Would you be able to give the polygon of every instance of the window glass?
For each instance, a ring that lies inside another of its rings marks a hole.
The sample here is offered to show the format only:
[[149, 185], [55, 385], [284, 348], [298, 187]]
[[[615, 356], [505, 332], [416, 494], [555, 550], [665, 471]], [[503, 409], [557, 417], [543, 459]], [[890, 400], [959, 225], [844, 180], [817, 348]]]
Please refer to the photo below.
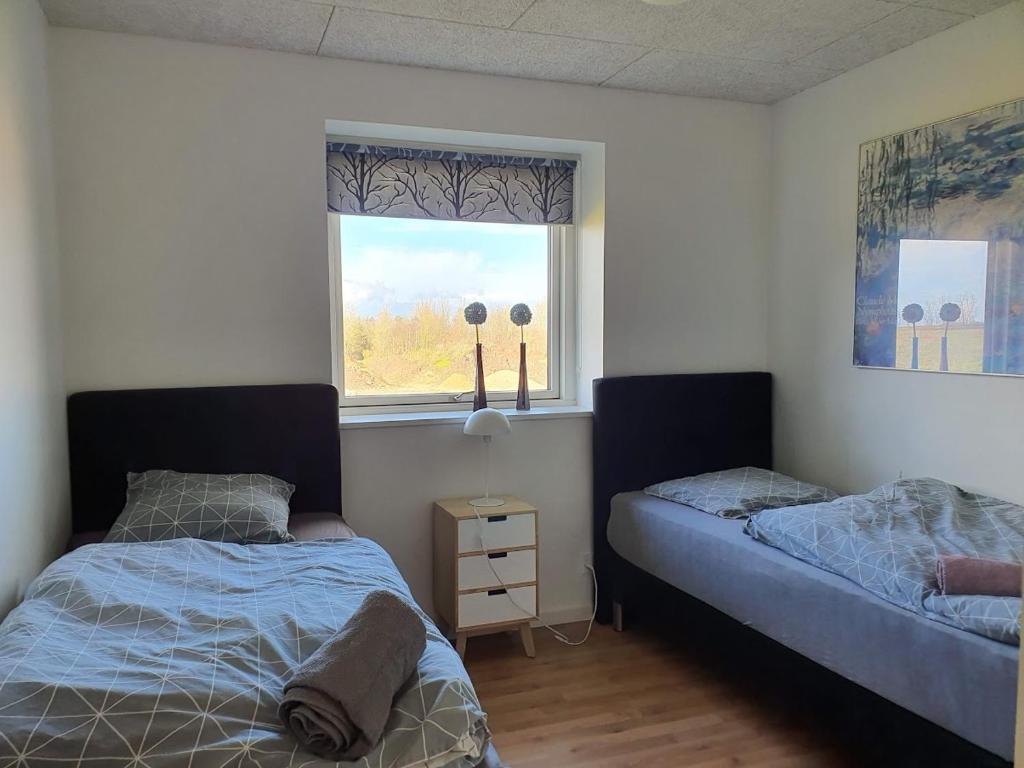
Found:
[[521, 331], [510, 321], [509, 312], [513, 304], [526, 303], [533, 312], [533, 321], [522, 330], [528, 352], [527, 365], [531, 390], [549, 390], [549, 234], [547, 225], [504, 224], [363, 216], [332, 215], [332, 226], [339, 227], [342, 322], [341, 370], [345, 397], [420, 395], [450, 395], [473, 390], [475, 329], [466, 323], [462, 313], [466, 305], [477, 300], [488, 306], [488, 320], [480, 329], [488, 393], [513, 392], [517, 389]]

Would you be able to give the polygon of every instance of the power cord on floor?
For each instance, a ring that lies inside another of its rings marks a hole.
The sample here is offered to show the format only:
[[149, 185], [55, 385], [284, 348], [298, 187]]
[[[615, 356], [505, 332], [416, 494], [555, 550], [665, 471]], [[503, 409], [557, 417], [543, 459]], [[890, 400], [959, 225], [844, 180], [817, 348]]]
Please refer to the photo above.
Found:
[[593, 609], [586, 631], [582, 639], [574, 641], [564, 634], [539, 618], [539, 610], [532, 612], [528, 610], [518, 602], [509, 590], [508, 584], [501, 578], [493, 564], [490, 551], [486, 545], [484, 533], [485, 523], [477, 508], [471, 505], [477, 520], [481, 549], [487, 561], [489, 567], [498, 584], [506, 590], [505, 594], [513, 604], [517, 608], [532, 619], [536, 620], [540, 626], [546, 629], [560, 642], [568, 646], [580, 646], [586, 643], [590, 636], [596, 616], [598, 603], [598, 584], [595, 570], [591, 564], [584, 564], [592, 577], [594, 590]]

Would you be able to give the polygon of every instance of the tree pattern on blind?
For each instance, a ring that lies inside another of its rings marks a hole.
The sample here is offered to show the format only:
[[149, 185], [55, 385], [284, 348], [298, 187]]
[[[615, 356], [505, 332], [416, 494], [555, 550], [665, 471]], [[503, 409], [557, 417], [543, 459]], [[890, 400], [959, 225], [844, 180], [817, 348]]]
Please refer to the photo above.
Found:
[[532, 224], [567, 224], [573, 222], [575, 160], [496, 155], [443, 150], [389, 147], [348, 143], [327, 143], [327, 194], [329, 211], [346, 214]]

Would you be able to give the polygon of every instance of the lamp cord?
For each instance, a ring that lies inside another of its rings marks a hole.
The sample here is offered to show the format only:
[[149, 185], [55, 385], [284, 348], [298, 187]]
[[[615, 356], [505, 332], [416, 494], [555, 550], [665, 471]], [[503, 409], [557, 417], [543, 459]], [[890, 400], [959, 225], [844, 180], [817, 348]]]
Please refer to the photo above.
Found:
[[[485, 446], [484, 486], [485, 490], [484, 498], [489, 500], [489, 480], [491, 460], [491, 443], [492, 439], [491, 435], [485, 435], [483, 439]], [[481, 530], [481, 544], [483, 540]]]
[[[547, 630], [560, 642], [568, 646], [580, 646], [586, 643], [591, 634], [597, 611], [598, 601], [598, 584], [595, 571], [592, 565], [584, 565], [591, 575], [594, 589], [593, 609], [583, 638], [577, 641], [573, 641], [566, 635], [545, 622], [521, 605], [508, 590], [508, 586], [497, 572], [489, 555], [491, 554], [485, 542], [484, 531], [485, 525], [484, 520], [475, 506], [470, 505], [474, 512], [478, 525], [481, 550], [484, 554], [491, 572], [499, 585], [506, 590], [505, 594], [513, 604], [517, 608], [525, 615], [537, 621], [540, 626]], [[537, 568], [540, 562], [536, 562]], [[539, 614], [539, 610], [535, 613]]]

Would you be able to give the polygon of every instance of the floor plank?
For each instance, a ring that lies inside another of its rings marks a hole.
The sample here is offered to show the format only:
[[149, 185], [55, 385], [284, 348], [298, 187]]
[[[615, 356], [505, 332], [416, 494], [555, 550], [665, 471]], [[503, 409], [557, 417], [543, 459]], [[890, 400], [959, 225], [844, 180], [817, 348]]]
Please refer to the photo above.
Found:
[[[516, 634], [471, 638], [465, 661], [484, 707], [502, 760], [513, 768], [737, 768], [858, 768], [862, 766], [1001, 766], [1006, 764], [859, 688], [744, 630], [721, 644], [711, 634], [706, 640], [683, 643], [676, 632], [638, 627], [621, 634], [597, 625], [587, 645], [566, 647], [544, 630], [536, 630], [537, 657], [526, 659]], [[566, 631], [577, 637], [585, 627], [571, 624]]]

